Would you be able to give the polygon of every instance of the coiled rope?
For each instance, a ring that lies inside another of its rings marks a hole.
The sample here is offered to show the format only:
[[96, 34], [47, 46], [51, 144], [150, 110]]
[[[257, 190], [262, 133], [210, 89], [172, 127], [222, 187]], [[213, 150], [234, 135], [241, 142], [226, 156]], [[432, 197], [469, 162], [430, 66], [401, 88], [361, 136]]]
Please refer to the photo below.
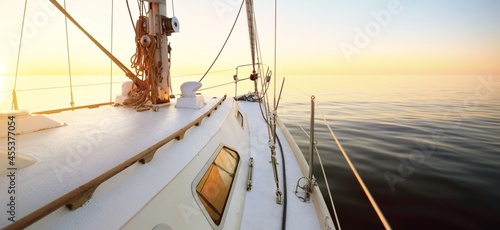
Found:
[[[148, 34], [146, 29], [144, 26], [148, 18], [144, 16], [140, 16], [136, 23], [135, 29], [136, 33], [135, 41], [136, 43], [136, 52], [132, 56], [130, 60], [131, 62], [131, 68], [135, 69], [136, 76], [141, 78], [143, 81], [153, 83], [157, 81], [154, 78], [155, 74], [152, 74], [155, 70], [156, 39], [152, 35]], [[150, 88], [144, 89], [138, 89], [133, 85], [131, 90], [129, 93], [128, 98], [123, 101], [123, 104], [127, 106], [140, 106], [144, 105], [147, 101], [151, 99], [149, 93], [151, 92], [153, 97], [159, 93], [155, 90], [151, 90]], [[144, 36], [148, 36], [151, 42], [148, 47], [141, 45], [141, 38]], [[150, 77], [146, 79], [146, 77]]]

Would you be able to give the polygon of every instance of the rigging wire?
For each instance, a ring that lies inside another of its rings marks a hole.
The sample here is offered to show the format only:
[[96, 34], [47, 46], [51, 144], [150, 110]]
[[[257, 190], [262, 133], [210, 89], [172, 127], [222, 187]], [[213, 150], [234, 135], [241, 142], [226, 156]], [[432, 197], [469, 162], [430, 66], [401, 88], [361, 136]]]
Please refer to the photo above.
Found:
[[[217, 85], [209, 87], [206, 87], [198, 90], [198, 91], [202, 91], [214, 88], [221, 87], [227, 85], [234, 84], [235, 82], [236, 81], [229, 81], [231, 82], [224, 83]], [[238, 82], [250, 79], [250, 77], [246, 77], [248, 78], [238, 79], [236, 82]]]
[[234, 29], [237, 22], [243, 6], [244, 2], [244, 0], [243, 0], [241, 4], [237, 15], [230, 31], [224, 43], [216, 57], [210, 66], [202, 77], [199, 81], [200, 82], [202, 81], [209, 72], [213, 66], [216, 62], [226, 45]]
[[136, 75], [133, 73], [122, 63], [107, 50], [94, 38], [77, 22], [76, 21], [56, 0], [50, 0], [51, 3], [62, 13], [83, 33], [104, 53], [117, 64], [120, 69], [125, 72], [126, 76], [133, 80], [136, 85], [140, 88], [143, 89], [147, 88], [147, 87], [146, 83], [138, 79]]
[[[113, 24], [114, 18], [114, 0], [111, 0], [111, 24], [110, 41], [111, 39], [110, 46], [110, 53], [113, 54], [113, 28], [114, 22]], [[112, 91], [113, 73], [113, 62], [114, 61], [110, 60], [110, 88], [109, 101], [112, 102]], [[127, 1], [127, 7], [128, 5], [128, 0]]]
[[273, 80], [274, 82], [274, 104], [275, 110], [277, 110], [279, 101], [278, 103], [276, 100], [276, 83], [277, 73], [276, 69], [277, 53], [277, 8], [278, 6], [277, 1], [279, 0], [275, 0], [274, 15], [274, 52], [273, 68], [274, 76], [275, 76]]
[[[35, 91], [44, 90], [59, 89], [63, 89], [68, 87], [66, 86], [57, 86], [53, 87], [35, 88], [21, 89], [16, 91], [23, 92]], [[110, 83], [91, 83], [93, 84], [88, 84], [74, 85], [73, 88], [83, 87], [96, 86], [101, 86], [109, 84]], [[120, 84], [124, 82], [122, 81], [115, 81], [117, 82], [113, 82], [113, 84]]]
[[[322, 171], [323, 177], [325, 181], [326, 187], [330, 201], [330, 203], [332, 207], [336, 221], [338, 229], [341, 230], [341, 226], [339, 221], [338, 216], [335, 205], [334, 204], [332, 194], [329, 185], [324, 167], [319, 150], [315, 144], [314, 148]], [[303, 127], [298, 123], [297, 124], [299, 127], [309, 139], [310, 136], [309, 135]], [[321, 110], [317, 109], [322, 113]], [[326, 123], [325, 119], [324, 122]]]
[[175, 11], [174, 4], [174, 0], [171, 1], [172, 5], [172, 9], [173, 17], [175, 17]]
[[126, 0], [126, 3], [129, 15], [132, 25], [134, 29], [135, 32], [136, 30], [135, 25], [132, 14], [130, 8], [128, 0]]
[[[280, 149], [280, 151], [282, 162], [283, 188], [283, 200], [282, 205], [283, 203], [282, 222], [282, 230], [286, 230], [287, 204], [287, 184], [286, 169], [284, 153], [281, 141], [279, 137], [277, 136], [276, 129], [274, 129], [273, 132], [277, 142]], [[259, 107], [261, 114], [262, 117], [266, 123], [269, 131], [269, 127], [271, 126], [270, 120], [271, 116], [267, 117], [266, 117], [264, 112], [262, 108], [262, 103], [259, 102]], [[262, 92], [263, 96], [267, 97], [267, 92], [269, 88], [269, 82], [263, 84], [262, 87]], [[266, 108], [266, 105], [264, 109], [268, 109], [268, 105]], [[271, 140], [271, 137], [268, 138]], [[259, 99], [260, 101], [260, 97], [259, 95]]]
[[[201, 73], [196, 73], [188, 74], [180, 75], [172, 76], [172, 78], [177, 78], [184, 77], [195, 76], [200, 75], [205, 73], [203, 72]], [[234, 68], [230, 68], [232, 69], [226, 69], [211, 71], [211, 73], [225, 72], [230, 71], [234, 71]]]
[[[273, 165], [273, 171], [276, 187], [277, 202], [280, 204], [286, 203], [286, 194], [283, 194], [280, 190], [279, 175], [276, 167], [277, 163], [276, 156], [276, 144], [277, 140], [276, 129], [276, 111], [271, 109], [270, 102], [268, 96], [268, 91], [270, 84], [267, 73], [265, 76], [260, 78], [260, 85], [262, 88], [262, 95], [258, 94], [257, 79], [255, 82], [255, 89], [260, 105], [264, 104], [264, 109], [266, 112], [266, 116], [265, 120], [267, 121], [268, 137], [270, 142], [271, 154], [271, 161]], [[251, 2], [247, 2], [247, 10], [249, 25], [250, 42], [252, 54], [252, 61], [253, 73], [256, 74], [256, 64], [258, 65], [259, 76], [262, 76], [264, 72], [263, 65], [262, 65], [255, 63], [255, 59], [262, 63], [262, 54], [260, 46], [258, 30], [257, 29], [255, 12], [253, 8], [253, 4]], [[282, 225], [283, 230], [286, 226], [286, 204], [283, 208]], [[265, 116], [261, 106], [259, 106], [263, 117]], [[285, 188], [286, 186], [286, 181], [283, 181]], [[281, 158], [284, 158], [283, 154]]]
[[324, 115], [320, 110], [321, 114], [332, 137], [336, 143], [339, 149], [343, 155], [352, 171], [357, 179], [362, 188], [379, 218], [383, 225], [384, 225], [385, 229], [391, 229], [391, 228], [388, 222], [368, 189], [364, 183], [361, 177], [348, 156], [341, 145], [333, 131], [327, 121], [325, 116]]
[[139, 16], [143, 16], [143, 1], [141, 0], [137, 0], [137, 2], [139, 10]]
[[[280, 140], [277, 135], [276, 123], [277, 121], [277, 106], [271, 106], [268, 92], [271, 83], [269, 77], [269, 68], [265, 75], [260, 79], [263, 92], [262, 96], [266, 112], [268, 115], [267, 121], [269, 138], [271, 150], [271, 160], [273, 163], [273, 171], [277, 188], [277, 196], [280, 196], [280, 201], [283, 206], [282, 217], [282, 229], [286, 229], [287, 203], [287, 193], [285, 159]], [[260, 43], [259, 34], [257, 29], [255, 12], [252, 4], [251, 8], [246, 10], [252, 10], [251, 15], [252, 19], [251, 28], [249, 28], [251, 35], [251, 46], [253, 52], [255, 52], [258, 62], [263, 62], [262, 57], [262, 53]], [[283, 189], [283, 194], [280, 190], [278, 172], [276, 168], [277, 161], [276, 160], [276, 142], [279, 145], [281, 154], [282, 161]], [[259, 72], [262, 77], [264, 71], [263, 66], [259, 65]], [[255, 57], [252, 52], [252, 58], [256, 58]], [[255, 62], [254, 64], [254, 73], [255, 71]], [[261, 112], [263, 116], [263, 112], [261, 108]]]
[[148, 11], [148, 9], [147, 11], [144, 3], [144, 0], [137, 0], [138, 7], [140, 14], [139, 12], [139, 16], [142, 16], [147, 15]]
[[262, 75], [264, 66], [259, 63], [263, 63], [263, 59], [260, 45], [259, 32], [258, 34], [257, 24], [256, 20], [255, 11], [251, 11], [253, 12], [253, 28], [255, 36], [255, 40], [254, 38], [256, 49], [255, 48], [257, 63], [253, 63], [253, 65], [258, 65], [259, 67], [260, 74]]
[[23, 38], [24, 25], [25, 21], [26, 12], [27, 4], [27, 0], [25, 0], [23, 16], [22, 25], [19, 43], [18, 54], [16, 68], [14, 84], [13, 91], [12, 90], [13, 98], [11, 108], [12, 109], [18, 110], [18, 106], [16, 92], [17, 82], [18, 74], [18, 70], [20, 58], [22, 44]]
[[[384, 225], [385, 229], [391, 229], [391, 228], [388, 222], [375, 201], [372, 196], [368, 189], [364, 183], [361, 177], [352, 163], [346, 152], [344, 150], [334, 133], [321, 109], [318, 105], [318, 110], [319, 110], [326, 125], [332, 137], [346, 160], [348, 164], [363, 190], [369, 201], [383, 225]], [[292, 84], [289, 85], [291, 85], [302, 93], [307, 95], [307, 93], [306, 93], [297, 87]], [[306, 131], [299, 125], [304, 132]], [[330, 196], [330, 190], [329, 192], [328, 190], [329, 194]], [[335, 214], [336, 216], [336, 212], [335, 210]], [[334, 217], [338, 218], [337, 216]]]
[[[67, 19], [65, 16], [65, 23], [66, 39], [67, 51], [68, 69], [69, 76], [70, 90], [70, 104], [73, 109], [74, 106], [73, 90], [72, 81], [72, 76], [71, 65], [70, 56], [69, 39], [67, 23]], [[66, 4], [66, 0], [64, 0], [64, 7], [65, 11], [67, 7]]]

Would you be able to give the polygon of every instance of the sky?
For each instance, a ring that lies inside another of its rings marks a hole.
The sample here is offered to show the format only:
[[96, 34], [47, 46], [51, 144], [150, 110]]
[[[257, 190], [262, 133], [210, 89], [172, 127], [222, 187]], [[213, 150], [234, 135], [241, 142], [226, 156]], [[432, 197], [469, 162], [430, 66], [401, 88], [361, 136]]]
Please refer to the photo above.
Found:
[[[428, 74], [475, 75], [500, 74], [500, 1], [495, 0], [334, 0], [289, 0], [278, 1], [277, 56], [277, 76], [314, 74], [321, 75], [346, 74]], [[241, 2], [237, 0], [191, 0], [175, 1], [167, 0], [169, 16], [175, 15], [180, 20], [180, 32], [169, 37], [172, 49], [172, 75], [202, 74], [209, 67], [225, 40], [237, 14]], [[68, 65], [64, 17], [46, 0], [28, 0], [24, 36], [20, 55], [19, 75], [55, 75], [68, 73]], [[13, 1], [1, 0], [0, 14], [4, 18], [0, 22], [0, 74], [14, 75], [16, 69], [24, 1]], [[66, 0], [68, 10], [83, 27], [107, 48], [111, 50], [111, 0], [92, 0], [84, 1]], [[69, 43], [72, 75], [109, 74], [111, 63], [75, 26], [68, 22]], [[113, 52], [126, 66], [135, 50], [133, 29], [124, 0], [113, 0]], [[213, 70], [233, 69], [238, 65], [251, 63], [245, 11], [244, 7], [235, 29]], [[274, 1], [255, 0], [256, 16], [264, 63], [273, 66], [274, 20]], [[134, 20], [139, 16], [136, 1], [129, 0]], [[119, 74], [120, 70], [114, 65], [114, 73]]]

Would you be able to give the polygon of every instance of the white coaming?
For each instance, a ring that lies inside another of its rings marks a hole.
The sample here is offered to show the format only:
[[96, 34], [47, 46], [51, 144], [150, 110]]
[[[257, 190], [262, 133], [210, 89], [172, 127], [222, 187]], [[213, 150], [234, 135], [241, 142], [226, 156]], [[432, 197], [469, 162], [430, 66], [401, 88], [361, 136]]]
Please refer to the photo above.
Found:
[[[121, 229], [151, 229], [159, 224], [164, 224], [168, 226], [172, 229], [213, 229], [238, 229], [241, 223], [246, 193], [246, 182], [248, 169], [249, 149], [249, 141], [248, 124], [243, 129], [237, 121], [235, 116], [238, 110], [237, 104], [235, 102], [228, 116], [224, 118], [224, 122], [220, 127], [216, 134], [207, 139], [206, 144], [185, 168], [166, 186], [138, 213]], [[230, 197], [223, 216], [220, 226], [215, 226], [211, 221], [203, 206], [196, 198], [195, 187], [201, 174], [205, 173], [204, 168], [207, 164], [210, 164], [213, 156], [218, 153], [223, 146], [225, 146], [237, 151], [240, 157], [240, 161], [230, 193]]]

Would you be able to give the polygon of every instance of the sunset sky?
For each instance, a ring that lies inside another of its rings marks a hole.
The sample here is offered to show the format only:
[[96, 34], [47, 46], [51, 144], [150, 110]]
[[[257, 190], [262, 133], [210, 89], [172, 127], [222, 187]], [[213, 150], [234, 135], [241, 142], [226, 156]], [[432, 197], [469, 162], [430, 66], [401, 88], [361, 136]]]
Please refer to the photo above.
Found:
[[[278, 75], [309, 74], [482, 74], [500, 74], [500, 1], [496, 0], [413, 0], [315, 0], [311, 1], [289, 0], [278, 2]], [[171, 36], [173, 75], [202, 73], [207, 69], [222, 45], [231, 27], [241, 2], [236, 0], [183, 0], [174, 2], [175, 15], [181, 23], [181, 32]], [[22, 46], [19, 68], [21, 74], [59, 75], [68, 73], [64, 18], [47, 0], [29, 0], [26, 15], [25, 35]], [[0, 23], [0, 74], [15, 74], [18, 44], [23, 12], [24, 1], [3, 1], [0, 11], [3, 19]], [[92, 35], [106, 47], [110, 48], [111, 0], [97, 1], [81, 1], [67, 0], [68, 10]], [[74, 26], [68, 21], [72, 72], [76, 75], [109, 73], [110, 61]], [[134, 36], [125, 1], [114, 0], [114, 14], [113, 53], [128, 66], [130, 57], [135, 52]], [[244, 9], [233, 35], [213, 70], [231, 69], [240, 64], [250, 63], [250, 56], [245, 13]], [[259, 33], [264, 62], [272, 66], [273, 45], [274, 1], [255, 0]], [[135, 22], [138, 14], [136, 1], [130, 0], [130, 4]], [[169, 5], [168, 14], [172, 16], [171, 1], [167, 1]], [[115, 75], [120, 72], [115, 66]]]

